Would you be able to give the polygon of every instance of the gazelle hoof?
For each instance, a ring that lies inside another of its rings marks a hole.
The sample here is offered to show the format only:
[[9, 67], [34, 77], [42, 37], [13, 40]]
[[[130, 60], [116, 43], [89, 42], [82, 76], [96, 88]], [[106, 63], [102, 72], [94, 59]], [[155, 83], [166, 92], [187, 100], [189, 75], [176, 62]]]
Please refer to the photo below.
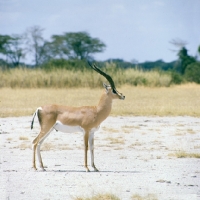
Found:
[[30, 168], [34, 171], [37, 171], [37, 168], [35, 167]]
[[95, 166], [94, 168], [94, 172], [99, 172], [99, 171]]
[[38, 171], [44, 172], [42, 171], [47, 171], [43, 168], [39, 168], [41, 169]]
[[89, 168], [86, 168], [86, 172], [90, 172]]

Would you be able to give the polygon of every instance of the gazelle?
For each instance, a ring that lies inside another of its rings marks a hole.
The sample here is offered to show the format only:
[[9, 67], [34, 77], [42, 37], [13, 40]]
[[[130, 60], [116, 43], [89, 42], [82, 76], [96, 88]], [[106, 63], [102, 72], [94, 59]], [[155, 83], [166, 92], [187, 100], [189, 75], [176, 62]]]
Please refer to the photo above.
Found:
[[94, 132], [98, 130], [102, 121], [106, 119], [111, 111], [112, 103], [112, 99], [119, 99], [124, 100], [125, 96], [117, 91], [114, 83], [111, 77], [107, 74], [102, 71], [94, 64], [88, 64], [97, 72], [105, 77], [111, 85], [104, 84], [105, 90], [103, 93], [97, 106], [92, 106], [72, 107], [61, 105], [47, 105], [37, 108], [33, 116], [31, 126], [31, 130], [33, 127], [34, 119], [37, 114], [41, 129], [40, 133], [37, 136], [32, 142], [33, 150], [33, 168], [37, 171], [35, 157], [37, 149], [37, 154], [41, 169], [44, 171], [44, 168], [41, 155], [40, 150], [41, 145], [50, 133], [55, 129], [55, 130], [67, 133], [83, 132], [84, 142], [84, 164], [87, 173], [89, 170], [87, 160], [88, 142], [90, 146], [91, 161], [91, 165], [94, 169], [95, 172], [99, 170], [95, 167], [94, 160]]

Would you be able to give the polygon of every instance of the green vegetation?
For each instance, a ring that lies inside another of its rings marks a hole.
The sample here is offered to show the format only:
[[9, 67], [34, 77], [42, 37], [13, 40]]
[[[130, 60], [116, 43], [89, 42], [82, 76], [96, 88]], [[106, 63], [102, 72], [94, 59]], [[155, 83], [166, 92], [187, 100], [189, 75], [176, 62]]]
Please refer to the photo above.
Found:
[[187, 66], [186, 70], [185, 71], [185, 76], [187, 81], [191, 82], [195, 82], [199, 84], [200, 84], [200, 62], [196, 63], [193, 63]]
[[6, 59], [2, 60], [2, 64], [6, 64], [9, 67], [16, 67], [22, 65], [21, 60], [28, 56], [32, 56], [33, 61], [35, 66], [40, 66], [43, 64], [47, 63], [53, 59], [62, 59], [69, 60], [73, 59], [80, 60], [91, 59], [94, 53], [103, 52], [106, 46], [103, 42], [96, 38], [91, 37], [88, 32], [71, 32], [65, 33], [61, 35], [52, 35], [51, 39], [48, 41], [45, 40], [42, 35], [44, 29], [38, 26], [35, 26], [28, 28], [26, 32], [22, 34], [9, 36], [10, 35], [0, 35], [0, 54]]
[[[49, 87], [59, 88], [70, 87], [99, 87], [102, 83], [102, 78], [97, 75], [90, 70], [86, 61], [89, 60], [93, 60], [94, 54], [103, 52], [107, 46], [100, 39], [90, 36], [90, 34], [86, 32], [67, 32], [60, 35], [52, 35], [49, 41], [45, 40], [42, 35], [44, 29], [38, 26], [34, 26], [27, 29], [25, 33], [21, 34], [7, 35], [0, 35], [0, 87], [9, 87], [13, 88], [20, 87], [24, 88]], [[110, 59], [96, 64], [111, 74], [118, 86], [125, 85], [140, 86], [159, 87], [163, 86], [168, 87], [174, 84], [179, 84], [187, 82], [193, 82], [200, 83], [200, 63], [197, 56], [200, 55], [200, 45], [198, 48], [198, 53], [195, 57], [188, 54], [185, 41], [177, 40], [172, 40], [172, 44], [178, 47], [177, 54], [178, 60], [167, 63], [161, 60], [150, 62], [139, 63], [135, 60], [128, 62], [121, 59]], [[28, 65], [23, 62], [27, 57], [31, 58], [34, 64]]]

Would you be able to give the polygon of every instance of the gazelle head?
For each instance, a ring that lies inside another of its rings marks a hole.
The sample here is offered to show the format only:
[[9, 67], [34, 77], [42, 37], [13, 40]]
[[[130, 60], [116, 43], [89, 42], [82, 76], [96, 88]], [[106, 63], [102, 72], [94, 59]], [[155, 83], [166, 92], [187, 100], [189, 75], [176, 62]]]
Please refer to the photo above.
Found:
[[107, 95], [112, 97], [112, 99], [117, 99], [124, 100], [125, 98], [125, 96], [121, 93], [119, 93], [115, 88], [114, 91], [110, 85], [106, 85], [104, 82], [103, 85], [106, 90]]
[[125, 96], [121, 93], [118, 92], [116, 88], [113, 80], [110, 75], [107, 74], [98, 68], [95, 64], [90, 64], [92, 63], [88, 62], [89, 64], [92, 68], [93, 69], [100, 74], [106, 78], [110, 84], [111, 85], [106, 85], [105, 83], [103, 84], [105, 89], [106, 89], [107, 94], [111, 96], [114, 99], [119, 99], [124, 100], [125, 98]]

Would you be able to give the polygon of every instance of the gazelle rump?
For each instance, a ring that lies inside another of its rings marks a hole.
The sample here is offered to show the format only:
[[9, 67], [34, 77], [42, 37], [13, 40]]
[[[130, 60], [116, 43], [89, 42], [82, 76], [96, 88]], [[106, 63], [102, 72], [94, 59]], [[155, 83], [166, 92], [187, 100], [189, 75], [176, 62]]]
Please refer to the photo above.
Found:
[[40, 132], [37, 136], [32, 142], [33, 146], [33, 168], [36, 169], [36, 160], [35, 162], [36, 150], [40, 166], [44, 171], [44, 168], [40, 151], [40, 147], [48, 135], [55, 129], [55, 130], [67, 133], [79, 132], [83, 132], [84, 150], [84, 165], [87, 171], [89, 171], [87, 159], [88, 143], [90, 147], [91, 161], [91, 165], [94, 169], [95, 172], [99, 170], [95, 167], [94, 160], [94, 133], [99, 129], [101, 122], [105, 120], [111, 112], [112, 104], [112, 99], [119, 99], [124, 100], [125, 96], [118, 92], [115, 87], [111, 77], [103, 72], [98, 68], [94, 65], [90, 65], [93, 69], [105, 77], [109, 82], [111, 86], [104, 84], [105, 89], [102, 94], [100, 99], [98, 105], [94, 106], [90, 106], [74, 107], [59, 105], [48, 105], [40, 107], [34, 113], [31, 127], [33, 129], [34, 119], [37, 114], [41, 129]]

